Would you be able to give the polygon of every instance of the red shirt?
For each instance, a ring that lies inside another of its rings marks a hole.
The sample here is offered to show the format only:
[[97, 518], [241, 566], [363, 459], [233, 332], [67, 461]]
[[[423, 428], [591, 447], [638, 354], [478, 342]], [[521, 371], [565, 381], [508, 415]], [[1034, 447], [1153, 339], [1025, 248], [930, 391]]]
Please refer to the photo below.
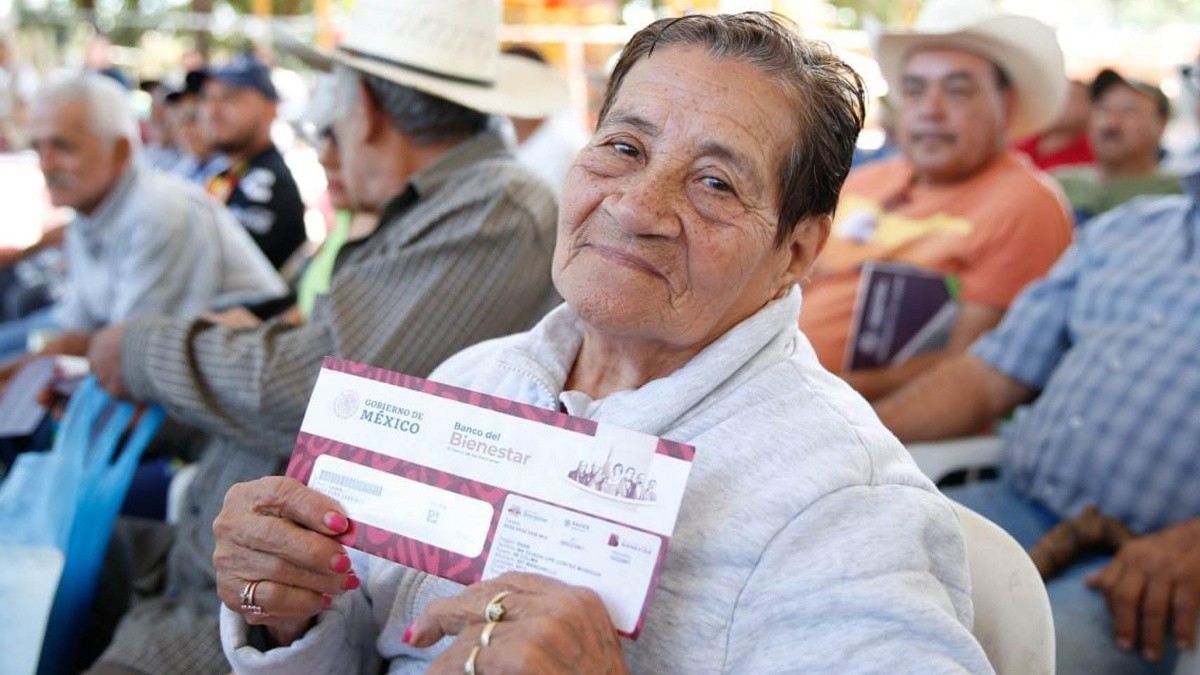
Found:
[[1013, 149], [1028, 156], [1033, 164], [1044, 171], [1049, 171], [1055, 168], [1081, 164], [1090, 164], [1094, 163], [1095, 158], [1086, 133], [1082, 133], [1077, 138], [1067, 145], [1051, 153], [1041, 154], [1038, 147], [1043, 135], [1035, 135], [1013, 145]]

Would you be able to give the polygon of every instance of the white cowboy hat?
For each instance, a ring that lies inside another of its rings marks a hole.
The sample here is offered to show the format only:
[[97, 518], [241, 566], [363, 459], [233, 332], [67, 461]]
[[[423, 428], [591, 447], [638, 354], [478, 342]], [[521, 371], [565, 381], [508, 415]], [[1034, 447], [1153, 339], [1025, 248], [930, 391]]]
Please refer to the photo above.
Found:
[[1017, 94], [1014, 113], [1008, 123], [1010, 138], [1017, 139], [1047, 128], [1057, 119], [1067, 100], [1069, 88], [1065, 71], [1064, 58], [1053, 29], [1034, 18], [1000, 13], [986, 0], [930, 0], [923, 7], [912, 30], [883, 32], [878, 38], [874, 50], [885, 79], [893, 93], [900, 90], [903, 66], [908, 55], [918, 49], [932, 47], [958, 48], [987, 58], [1001, 67], [1008, 76]]
[[282, 33], [275, 36], [280, 47], [294, 53], [311, 66], [323, 69], [340, 64], [459, 104], [481, 112], [527, 118], [547, 117], [569, 103], [565, 79], [552, 67], [522, 57], [506, 55], [500, 52], [499, 29], [502, 11], [498, 0], [358, 0], [348, 22], [340, 45], [333, 52], [320, 51]]

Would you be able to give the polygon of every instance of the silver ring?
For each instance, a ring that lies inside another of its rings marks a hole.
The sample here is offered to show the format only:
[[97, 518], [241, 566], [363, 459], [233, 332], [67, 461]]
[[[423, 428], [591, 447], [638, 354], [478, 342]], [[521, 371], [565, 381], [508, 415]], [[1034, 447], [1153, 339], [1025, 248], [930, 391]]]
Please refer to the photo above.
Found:
[[257, 617], [267, 616], [261, 607], [256, 602], [255, 597], [258, 586], [262, 580], [247, 582], [241, 593], [240, 600], [240, 609], [241, 613]]
[[498, 593], [489, 601], [484, 610], [484, 617], [486, 622], [497, 622], [501, 620], [505, 613], [505, 609], [501, 603], [502, 599], [509, 595], [510, 591], [505, 590]]
[[477, 675], [475, 662], [481, 650], [481, 646], [477, 645], [473, 647], [473, 648], [464, 664], [464, 675]]
[[492, 638], [492, 634], [499, 622], [493, 621], [486, 624], [481, 633], [480, 638], [480, 643], [482, 647], [488, 647]]

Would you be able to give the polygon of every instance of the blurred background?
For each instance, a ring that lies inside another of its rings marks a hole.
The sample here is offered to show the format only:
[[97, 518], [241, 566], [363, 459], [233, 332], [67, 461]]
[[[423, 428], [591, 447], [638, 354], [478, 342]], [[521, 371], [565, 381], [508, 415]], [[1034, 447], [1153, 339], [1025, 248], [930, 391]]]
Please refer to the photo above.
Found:
[[[137, 84], [158, 81], [177, 87], [189, 69], [225, 61], [238, 52], [250, 50], [275, 67], [273, 78], [282, 98], [278, 142], [308, 199], [324, 189], [323, 178], [310, 150], [291, 135], [287, 122], [297, 120], [306, 106], [314, 74], [295, 58], [275, 53], [270, 37], [279, 27], [323, 47], [335, 46], [343, 20], [355, 0], [0, 0], [0, 112], [10, 107], [14, 128], [21, 128], [21, 103], [30, 99], [39, 84], [59, 72], [107, 68], [129, 81], [136, 108], [148, 117], [152, 98]], [[887, 92], [871, 54], [871, 36], [884, 26], [910, 26], [922, 7], [923, 0], [504, 0], [504, 41], [535, 46], [563, 72], [569, 84], [573, 112], [586, 130], [591, 128], [608, 72], [621, 46], [638, 29], [657, 18], [696, 12], [771, 10], [792, 18], [807, 34], [829, 41], [867, 80], [873, 104], [859, 147], [870, 150], [884, 143], [876, 100]], [[1194, 144], [1197, 138], [1197, 102], [1182, 84], [1180, 67], [1200, 56], [1200, 0], [995, 0], [1000, 9], [1036, 17], [1056, 28], [1066, 59], [1068, 75], [1086, 82], [1104, 66], [1118, 66], [1123, 74], [1159, 85], [1172, 101], [1172, 119], [1163, 142], [1166, 149]], [[28, 171], [28, 155], [0, 153], [0, 197], [36, 194], [41, 175]], [[30, 212], [0, 227], [0, 246], [20, 246], [37, 238], [44, 217]], [[6, 151], [21, 150], [20, 134], [7, 140]], [[31, 204], [12, 208], [44, 209], [36, 200], [16, 200]], [[313, 225], [311, 237], [319, 240], [323, 228]]]

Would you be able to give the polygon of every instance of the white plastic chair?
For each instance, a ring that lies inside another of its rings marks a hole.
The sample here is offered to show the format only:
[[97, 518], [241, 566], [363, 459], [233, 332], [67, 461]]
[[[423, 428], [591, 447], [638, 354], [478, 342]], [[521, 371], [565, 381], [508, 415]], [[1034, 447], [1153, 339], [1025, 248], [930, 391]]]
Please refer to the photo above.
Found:
[[[995, 601], [980, 597], [981, 585], [988, 587], [995, 585], [995, 580], [982, 578], [983, 570], [995, 568], [998, 564], [988, 560], [980, 549], [990, 545], [973, 543], [978, 537], [989, 538], [987, 530], [996, 530], [1017, 551], [1021, 546], [1001, 529], [978, 514], [956, 503], [955, 507], [959, 512], [967, 541], [969, 562], [975, 599], [975, 632], [997, 672], [1024, 672], [1020, 668], [1008, 670], [1007, 660], [1003, 664], [996, 659], [1008, 657], [993, 653], [995, 649], [989, 645], [990, 637], [1004, 632], [1004, 627], [995, 624], [995, 615], [981, 603]], [[944, 441], [912, 444], [908, 448], [919, 468], [935, 483], [956, 471], [994, 467], [1000, 463], [1002, 443], [998, 436], [981, 436]], [[1200, 675], [1200, 649], [1192, 649], [1181, 653], [1172, 675]], [[1027, 556], [1021, 551], [1025, 564], [1017, 567], [1026, 567], [1033, 577], [1021, 580], [1022, 585], [1035, 580], [1044, 597], [1044, 586]], [[1052, 617], [1046, 616], [1050, 632], [1049, 671], [1031, 670], [1027, 672], [1054, 672], [1053, 665], [1054, 654]], [[1019, 614], [1015, 618], [1017, 625], [1026, 619]], [[1050, 611], [1046, 597], [1046, 612]], [[1004, 638], [1003, 643], [1008, 645], [1008, 638]], [[1004, 617], [1002, 608], [999, 616]]]
[[1000, 465], [1002, 449], [1002, 439], [997, 436], [976, 436], [939, 441], [909, 444], [907, 448], [914, 460], [923, 473], [936, 483], [955, 471], [990, 468]]
[[1055, 634], [1048, 594], [1035, 566], [1020, 544], [1002, 529], [979, 514], [958, 504], [954, 504], [964, 532], [974, 605], [974, 634], [982, 646], [997, 675], [1052, 675], [1055, 671]]

